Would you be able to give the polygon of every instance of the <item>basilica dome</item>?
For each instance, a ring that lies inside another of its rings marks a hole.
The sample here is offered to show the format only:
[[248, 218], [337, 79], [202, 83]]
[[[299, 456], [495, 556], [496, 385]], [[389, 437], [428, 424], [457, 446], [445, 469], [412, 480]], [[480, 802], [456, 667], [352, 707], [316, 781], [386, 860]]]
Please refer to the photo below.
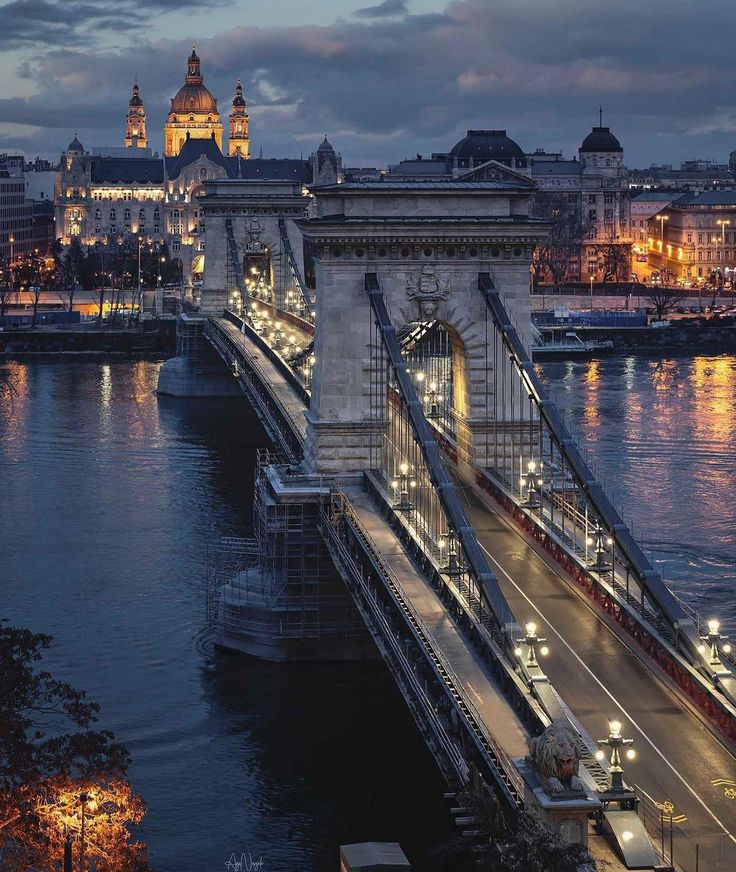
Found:
[[171, 104], [170, 114], [203, 113], [217, 114], [217, 101], [204, 84], [199, 58], [194, 48], [188, 60], [188, 66], [184, 84], [172, 99]]
[[184, 84], [171, 101], [171, 113], [185, 114], [191, 112], [217, 114], [217, 102], [209, 90], [202, 84]]

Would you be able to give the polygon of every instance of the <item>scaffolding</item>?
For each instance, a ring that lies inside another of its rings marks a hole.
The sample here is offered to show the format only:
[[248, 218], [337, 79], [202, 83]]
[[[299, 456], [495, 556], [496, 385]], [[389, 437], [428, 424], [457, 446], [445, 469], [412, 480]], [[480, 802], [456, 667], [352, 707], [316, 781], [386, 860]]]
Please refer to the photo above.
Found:
[[362, 622], [342, 579], [335, 569], [318, 528], [318, 524], [323, 496], [320, 480], [298, 472], [281, 458], [266, 450], [259, 450], [257, 461], [254, 507], [254, 537], [250, 539], [223, 539], [212, 549], [208, 575], [207, 621], [219, 646], [261, 654], [270, 651], [275, 660], [293, 656], [351, 656], [355, 651], [352, 640], [362, 647], [367, 637]]

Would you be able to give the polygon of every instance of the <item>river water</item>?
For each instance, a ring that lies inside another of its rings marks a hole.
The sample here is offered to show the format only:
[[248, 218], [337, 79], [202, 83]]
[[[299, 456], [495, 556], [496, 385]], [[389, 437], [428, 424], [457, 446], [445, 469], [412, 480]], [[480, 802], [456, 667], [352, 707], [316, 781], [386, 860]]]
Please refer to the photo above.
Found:
[[[326, 872], [337, 868], [337, 845], [353, 841], [400, 840], [415, 862], [451, 833], [441, 780], [388, 673], [381, 664], [271, 664], [213, 653], [202, 643], [208, 546], [220, 536], [248, 534], [255, 452], [267, 439], [244, 400], [179, 401], [154, 395], [159, 363], [10, 362], [0, 365], [12, 390], [0, 401], [0, 613], [15, 623], [55, 635], [49, 664], [57, 675], [86, 690], [102, 707], [100, 726], [113, 730], [132, 752], [131, 781], [149, 805], [142, 832], [159, 872], [223, 870], [230, 855], [263, 858], [263, 870]], [[637, 357], [544, 365], [542, 375], [615, 490], [617, 499], [679, 593], [736, 628], [736, 454], [736, 357], [661, 360]]]

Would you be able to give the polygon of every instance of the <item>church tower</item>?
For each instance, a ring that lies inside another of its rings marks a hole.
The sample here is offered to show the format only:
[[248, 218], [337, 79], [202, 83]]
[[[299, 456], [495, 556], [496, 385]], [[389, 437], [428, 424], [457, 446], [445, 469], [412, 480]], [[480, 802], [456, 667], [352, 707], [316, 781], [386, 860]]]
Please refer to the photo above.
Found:
[[217, 106], [217, 101], [204, 84], [200, 59], [194, 47], [188, 59], [187, 71], [184, 84], [171, 101], [171, 106], [164, 129], [165, 137], [165, 156], [177, 156], [188, 139], [214, 139], [217, 146], [221, 150], [223, 128]]
[[143, 102], [140, 96], [137, 78], [134, 82], [132, 96], [130, 100], [126, 120], [126, 133], [124, 143], [126, 148], [146, 148], [148, 144], [146, 130], [146, 117]]
[[232, 104], [232, 110], [230, 116], [230, 130], [228, 156], [235, 156], [239, 154], [242, 159], [249, 159], [249, 143], [248, 128], [249, 116], [247, 112], [245, 99], [243, 97], [241, 82], [238, 78], [235, 97]]

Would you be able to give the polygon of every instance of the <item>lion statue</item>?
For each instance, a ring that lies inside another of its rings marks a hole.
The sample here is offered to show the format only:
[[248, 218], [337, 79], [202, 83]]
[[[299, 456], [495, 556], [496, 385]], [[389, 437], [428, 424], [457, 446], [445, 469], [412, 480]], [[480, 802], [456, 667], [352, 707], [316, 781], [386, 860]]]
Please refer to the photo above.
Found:
[[568, 723], [561, 721], [554, 721], [540, 736], [529, 739], [530, 756], [546, 783], [550, 793], [560, 793], [566, 790], [577, 792], [585, 792], [585, 787], [578, 775], [580, 756], [576, 733]]

